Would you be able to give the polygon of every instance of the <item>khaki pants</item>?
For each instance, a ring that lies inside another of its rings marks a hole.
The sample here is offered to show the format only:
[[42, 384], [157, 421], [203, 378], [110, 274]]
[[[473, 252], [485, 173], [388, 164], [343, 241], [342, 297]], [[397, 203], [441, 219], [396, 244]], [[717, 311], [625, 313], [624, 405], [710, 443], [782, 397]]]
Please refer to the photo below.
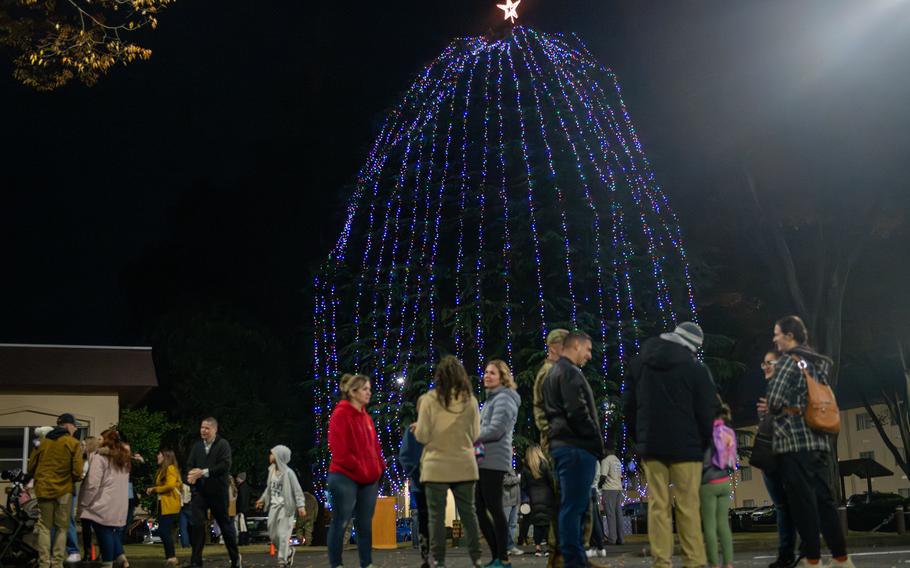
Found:
[[[52, 499], [38, 498], [38, 506], [40, 515], [36, 525], [37, 541], [40, 568], [62, 568], [66, 552], [66, 539], [69, 526], [72, 507], [72, 494], [69, 492], [59, 497]], [[52, 528], [56, 528], [53, 547], [51, 541], [51, 534]]]
[[672, 566], [673, 538], [672, 509], [669, 486], [673, 483], [673, 496], [676, 504], [677, 526], [683, 557], [683, 564], [686, 568], [706, 565], [706, 554], [701, 521], [699, 492], [701, 484], [702, 462], [665, 462], [658, 460], [644, 460], [643, 464], [648, 485], [648, 534], [653, 561], [652, 566], [659, 568], [668, 568]]

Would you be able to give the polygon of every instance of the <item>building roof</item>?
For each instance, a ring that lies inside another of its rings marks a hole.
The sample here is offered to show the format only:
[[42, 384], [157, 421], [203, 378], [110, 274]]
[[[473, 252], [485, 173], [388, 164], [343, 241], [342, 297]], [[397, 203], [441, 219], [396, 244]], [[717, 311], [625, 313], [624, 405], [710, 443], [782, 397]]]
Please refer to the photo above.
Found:
[[93, 393], [106, 392], [119, 394], [129, 402], [138, 400], [158, 384], [153, 360], [151, 347], [0, 344], [0, 389], [6, 392], [54, 392]]

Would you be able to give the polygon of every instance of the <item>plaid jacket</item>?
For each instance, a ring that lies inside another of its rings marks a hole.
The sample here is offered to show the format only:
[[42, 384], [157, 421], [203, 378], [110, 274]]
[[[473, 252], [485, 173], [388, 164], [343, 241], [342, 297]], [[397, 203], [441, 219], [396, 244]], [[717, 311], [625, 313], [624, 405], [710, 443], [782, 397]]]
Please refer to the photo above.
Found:
[[775, 454], [791, 453], [802, 451], [831, 451], [829, 435], [813, 431], [806, 424], [802, 414], [794, 415], [783, 410], [788, 407], [806, 408], [807, 402], [807, 383], [802, 371], [790, 355], [796, 355], [806, 361], [810, 375], [824, 384], [828, 384], [828, 375], [831, 365], [831, 360], [805, 347], [797, 347], [781, 356], [777, 363], [774, 377], [770, 380], [768, 388], [768, 406], [774, 417], [774, 427], [773, 450]]

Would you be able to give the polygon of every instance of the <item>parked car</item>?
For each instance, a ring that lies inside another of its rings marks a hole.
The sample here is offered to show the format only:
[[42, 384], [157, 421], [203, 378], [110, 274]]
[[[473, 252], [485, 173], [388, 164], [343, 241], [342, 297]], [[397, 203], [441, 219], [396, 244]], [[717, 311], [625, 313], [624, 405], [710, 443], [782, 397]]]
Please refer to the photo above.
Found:
[[756, 508], [751, 514], [750, 516], [753, 528], [761, 527], [776, 526], [777, 523], [776, 510], [774, 506], [769, 505]]
[[897, 494], [874, 491], [870, 494], [864, 493], [854, 495], [849, 498], [846, 505], [848, 521], [848, 529], [856, 531], [866, 531], [879, 530], [889, 532], [896, 531], [896, 523], [894, 519], [895, 509], [903, 504], [905, 510], [910, 509], [910, 501]]
[[730, 510], [729, 514], [732, 530], [736, 532], [749, 531], [752, 527], [752, 523], [751, 514], [757, 507], [742, 507], [740, 508], [735, 508]]
[[630, 527], [632, 534], [647, 534], [647, 518], [648, 502], [633, 502], [622, 506], [623, 516], [629, 518]]
[[141, 519], [135, 519], [127, 529], [125, 541], [127, 543], [161, 544], [160, 534], [158, 530], [158, 525], [156, 520], [151, 518], [145, 518]]
[[247, 529], [249, 535], [250, 543], [268, 543], [270, 540], [268, 528], [268, 517], [264, 516], [248, 516], [245, 517]]

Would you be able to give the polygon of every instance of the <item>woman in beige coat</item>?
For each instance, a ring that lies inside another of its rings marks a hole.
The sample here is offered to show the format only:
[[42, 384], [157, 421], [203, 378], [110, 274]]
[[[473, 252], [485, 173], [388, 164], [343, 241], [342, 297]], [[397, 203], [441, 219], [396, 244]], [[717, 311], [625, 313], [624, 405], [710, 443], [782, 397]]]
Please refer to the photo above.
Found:
[[444, 567], [446, 550], [445, 513], [448, 489], [452, 490], [457, 510], [461, 519], [472, 564], [480, 567], [481, 550], [477, 515], [474, 506], [475, 484], [478, 478], [478, 468], [474, 450], [474, 443], [480, 432], [480, 417], [477, 399], [473, 396], [467, 373], [459, 360], [453, 356], [445, 356], [439, 363], [434, 374], [435, 388], [422, 396], [418, 402], [418, 420], [411, 426], [418, 442], [424, 445], [421, 461], [421, 482], [425, 488], [428, 510], [430, 549], [438, 568]]

